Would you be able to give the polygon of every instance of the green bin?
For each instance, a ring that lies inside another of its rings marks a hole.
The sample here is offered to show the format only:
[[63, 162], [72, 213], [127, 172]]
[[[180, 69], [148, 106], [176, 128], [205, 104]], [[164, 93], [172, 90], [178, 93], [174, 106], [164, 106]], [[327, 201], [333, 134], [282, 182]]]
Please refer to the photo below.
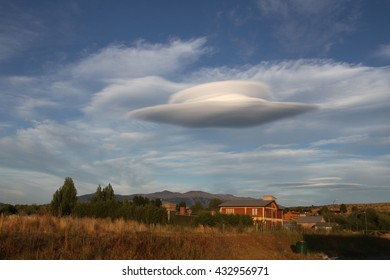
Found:
[[305, 241], [298, 241], [296, 244], [296, 252], [302, 254], [306, 254], [307, 252], [307, 242]]

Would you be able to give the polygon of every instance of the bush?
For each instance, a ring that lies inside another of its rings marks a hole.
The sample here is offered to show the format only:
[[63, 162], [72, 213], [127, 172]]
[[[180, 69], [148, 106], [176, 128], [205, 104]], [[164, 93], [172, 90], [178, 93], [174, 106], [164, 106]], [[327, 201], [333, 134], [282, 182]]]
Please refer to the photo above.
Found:
[[113, 201], [86, 202], [88, 203], [78, 203], [74, 211], [74, 215], [79, 217], [83, 217], [106, 218], [117, 219], [122, 218], [126, 220], [133, 220], [144, 223], [149, 224], [163, 224], [167, 222], [167, 214], [165, 208], [157, 207], [154, 203], [150, 203], [146, 205], [136, 205], [127, 201], [120, 202], [112, 200]]
[[348, 216], [344, 218], [342, 217], [336, 217], [336, 221], [340, 226], [341, 228], [356, 231], [363, 231], [367, 227], [367, 231], [374, 230], [379, 230], [386, 231], [390, 230], [390, 215], [385, 213], [380, 213], [371, 208], [368, 208], [363, 211], [356, 210]]
[[2, 214], [7, 215], [11, 215], [16, 214], [17, 210], [15, 206], [8, 204], [0, 204], [0, 215]]
[[217, 213], [215, 215], [211, 215], [211, 213], [201, 213], [195, 220], [195, 225], [203, 225], [213, 227], [226, 225], [224, 226], [239, 227], [246, 227], [253, 226], [253, 220], [250, 216], [246, 215], [229, 215]]

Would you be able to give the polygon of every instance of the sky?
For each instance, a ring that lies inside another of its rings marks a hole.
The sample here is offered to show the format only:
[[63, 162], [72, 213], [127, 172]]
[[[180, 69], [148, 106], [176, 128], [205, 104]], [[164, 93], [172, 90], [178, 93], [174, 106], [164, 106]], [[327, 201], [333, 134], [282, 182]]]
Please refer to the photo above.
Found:
[[149, 193], [166, 190], [181, 192], [193, 190], [257, 198], [272, 194], [284, 206], [390, 202], [390, 17], [390, 0], [324, 0], [172, 1], [143, 0], [139, 1], [37, 1], [0, 0], [0, 202], [14, 204], [49, 203], [54, 193], [69, 175], [73, 178], [79, 195], [95, 192], [97, 186], [111, 184], [117, 194]]

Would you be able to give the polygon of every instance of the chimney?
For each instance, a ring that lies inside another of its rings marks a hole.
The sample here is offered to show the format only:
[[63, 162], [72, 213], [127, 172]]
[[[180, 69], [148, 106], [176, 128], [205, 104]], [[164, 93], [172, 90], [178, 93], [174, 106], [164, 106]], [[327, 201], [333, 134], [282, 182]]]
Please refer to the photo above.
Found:
[[269, 201], [275, 200], [275, 202], [277, 198], [271, 195], [265, 195], [261, 198], [264, 200]]

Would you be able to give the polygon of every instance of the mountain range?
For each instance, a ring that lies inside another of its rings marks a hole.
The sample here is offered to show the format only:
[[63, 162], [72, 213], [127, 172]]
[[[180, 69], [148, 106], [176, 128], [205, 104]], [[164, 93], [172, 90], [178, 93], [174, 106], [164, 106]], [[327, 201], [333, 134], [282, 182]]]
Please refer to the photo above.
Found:
[[[254, 199], [249, 197], [237, 197], [230, 194], [214, 194], [206, 192], [200, 191], [191, 191], [183, 193], [177, 192], [172, 192], [167, 190], [163, 190], [165, 191], [146, 194], [141, 194], [121, 195], [115, 194], [117, 201], [122, 201], [126, 199], [130, 201], [136, 196], [141, 196], [145, 197], [149, 199], [161, 199], [163, 203], [169, 202], [178, 204], [181, 202], [185, 202], [188, 208], [189, 207], [193, 206], [196, 202], [200, 202], [204, 207], [207, 207], [211, 199], [220, 199], [221, 201], [225, 201], [241, 199]], [[94, 194], [87, 194], [85, 195], [78, 196], [78, 202], [87, 202], [91, 200]]]

